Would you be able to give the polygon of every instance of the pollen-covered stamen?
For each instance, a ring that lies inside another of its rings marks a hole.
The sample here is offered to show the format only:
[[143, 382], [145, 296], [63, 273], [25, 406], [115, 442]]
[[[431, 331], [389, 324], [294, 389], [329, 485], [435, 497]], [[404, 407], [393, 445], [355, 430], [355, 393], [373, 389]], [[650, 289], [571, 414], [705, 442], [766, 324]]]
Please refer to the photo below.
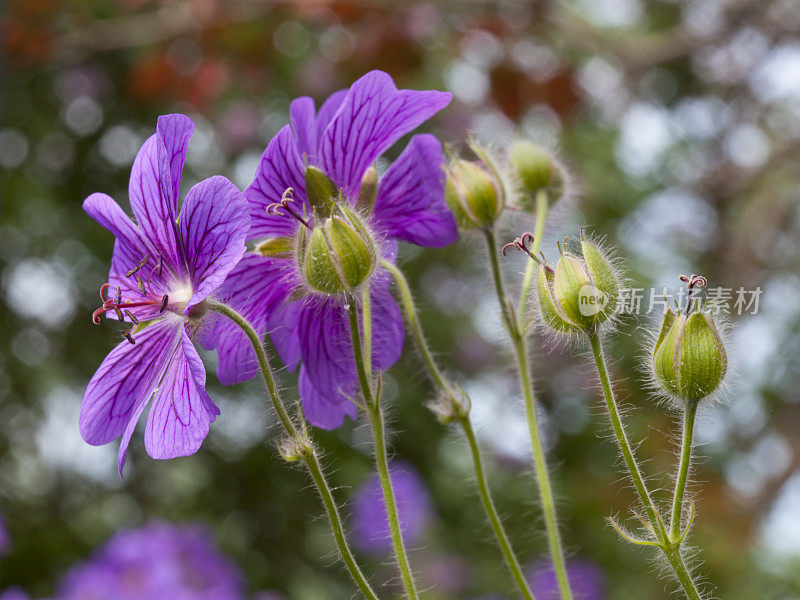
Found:
[[126, 277], [130, 277], [137, 273], [146, 265], [150, 258], [150, 254], [146, 254], [135, 267], [126, 273]]
[[130, 344], [135, 345], [135, 341], [130, 331], [125, 331], [123, 334], [127, 340]]
[[293, 189], [292, 187], [286, 189], [282, 195], [280, 202], [269, 204], [266, 209], [267, 214], [275, 216], [277, 215], [290, 216], [297, 220], [307, 228], [311, 230], [311, 226], [308, 221], [293, 208], [294, 203], [296, 202], [293, 197]]
[[681, 274], [679, 278], [682, 282], [687, 283], [687, 302], [685, 311], [687, 315], [690, 314], [692, 305], [692, 294], [695, 287], [700, 287], [704, 288], [707, 287], [707, 279], [702, 276], [694, 274], [688, 276]]

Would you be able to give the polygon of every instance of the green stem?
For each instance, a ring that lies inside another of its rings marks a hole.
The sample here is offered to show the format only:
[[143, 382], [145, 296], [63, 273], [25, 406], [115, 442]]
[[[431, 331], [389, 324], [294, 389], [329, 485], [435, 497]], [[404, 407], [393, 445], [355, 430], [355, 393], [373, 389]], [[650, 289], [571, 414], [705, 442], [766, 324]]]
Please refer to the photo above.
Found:
[[[318, 456], [312, 445], [310, 451], [300, 456], [308, 469], [323, 502], [339, 553], [351, 576], [366, 600], [379, 600], [360, 569], [346, 539], [344, 526], [329, 485], [326, 479]], [[279, 395], [260, 336], [243, 316], [229, 306], [212, 300], [206, 300], [209, 308], [229, 318], [240, 327], [250, 341], [254, 349], [270, 400], [287, 434], [295, 438], [301, 435], [287, 412]]]
[[690, 600], [701, 600], [700, 594], [686, 566], [680, 551], [680, 545], [671, 540], [667, 532], [666, 527], [649, 493], [629, 442], [620, 418], [616, 401], [608, 374], [599, 333], [593, 330], [588, 335], [613, 429], [638, 495], [646, 511], [652, 527], [661, 548], [674, 571], [684, 591]]
[[[389, 470], [385, 433], [385, 423], [380, 398], [374, 395], [370, 383], [370, 376], [367, 371], [362, 348], [362, 342], [359, 329], [358, 308], [356, 302], [351, 302], [349, 309], [349, 321], [353, 348], [361, 391], [366, 405], [372, 432], [377, 470], [384, 498], [388, 523], [398, 565], [406, 592], [409, 600], [418, 600], [418, 595], [403, 539], [395, 496]], [[364, 302], [369, 303], [369, 295], [363, 297]]]
[[505, 293], [502, 276], [497, 257], [498, 251], [493, 230], [486, 229], [485, 234], [496, 291], [507, 331], [513, 343], [523, 396], [540, 499], [547, 533], [549, 549], [561, 595], [564, 600], [573, 600], [566, 568], [560, 535], [557, 524], [555, 505], [542, 442], [539, 430], [527, 344], [523, 328], [517, 320]]
[[[530, 600], [534, 599], [496, 508], [488, 484], [486, 474], [477, 439], [467, 413], [457, 419], [469, 445], [473, 460], [474, 472], [482, 503], [507, 564], [523, 598]], [[407, 281], [401, 270], [390, 261], [382, 261], [382, 265], [392, 276], [397, 285], [404, 311], [416, 345], [431, 379], [442, 394], [455, 395], [455, 390], [440, 370], [430, 350], [420, 322], [417, 309]]]
[[688, 401], [684, 414], [682, 445], [679, 467], [673, 499], [670, 528], [670, 540], [674, 543], [680, 539], [681, 533], [681, 523], [683, 500], [690, 466], [694, 426], [698, 403], [694, 401]]
[[[526, 266], [520, 296], [518, 312], [518, 319], [521, 329], [525, 331], [528, 318], [528, 310], [530, 299], [532, 285], [537, 265], [534, 260], [528, 260]], [[549, 206], [549, 200], [546, 191], [540, 190], [536, 195], [536, 220], [534, 234], [534, 238], [530, 250], [531, 254], [536, 255], [541, 245], [543, 235]]]
[[664, 524], [650, 495], [623, 426], [614, 394], [608, 374], [599, 333], [593, 330], [588, 335], [601, 384], [604, 397], [614, 433], [638, 495], [641, 501], [660, 544], [664, 544], [668, 541]]
[[463, 417], [458, 420], [461, 427], [469, 444], [473, 460], [476, 480], [483, 505], [509, 569], [522, 596], [527, 600], [535, 600], [503, 525], [493, 501], [487, 481], [478, 443], [470, 421], [468, 417]]

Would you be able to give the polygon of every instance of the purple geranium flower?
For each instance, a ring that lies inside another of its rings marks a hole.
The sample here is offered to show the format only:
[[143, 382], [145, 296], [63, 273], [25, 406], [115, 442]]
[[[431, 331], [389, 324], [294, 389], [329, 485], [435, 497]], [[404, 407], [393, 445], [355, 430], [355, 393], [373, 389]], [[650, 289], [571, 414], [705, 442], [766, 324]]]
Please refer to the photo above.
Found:
[[122, 435], [118, 463], [121, 473], [129, 440], [148, 401], [156, 393], [147, 421], [144, 444], [150, 457], [164, 459], [192, 454], [199, 448], [219, 411], [205, 391], [206, 371], [192, 342], [205, 310], [204, 300], [214, 293], [245, 252], [245, 237], [249, 222], [246, 199], [229, 180], [218, 176], [204, 180], [190, 189], [178, 213], [180, 180], [188, 145], [195, 124], [182, 114], [159, 117], [156, 133], [144, 143], [133, 164], [129, 187], [130, 202], [139, 226], [130, 219], [114, 200], [104, 194], [91, 194], [83, 204], [84, 210], [116, 237], [108, 283], [101, 288], [102, 305], [92, 317], [99, 324], [101, 315], [133, 323], [124, 340], [110, 352], [88, 385], [81, 405], [80, 432], [88, 444], [103, 445]]
[[[392, 543], [386, 514], [385, 501], [377, 474], [373, 474], [356, 491], [353, 502], [352, 532], [354, 544], [363, 552], [375, 554], [392, 552]], [[423, 480], [411, 466], [404, 462], [394, 462], [390, 468], [390, 476], [395, 494], [403, 538], [407, 545], [413, 545], [419, 542], [432, 520], [432, 510], [430, 498]]]
[[0, 513], [0, 558], [9, 550], [11, 543], [8, 533], [6, 529], [5, 524], [2, 513]]
[[155, 522], [137, 529], [119, 532], [84, 563], [72, 568], [63, 579], [58, 596], [62, 600], [239, 600], [243, 597], [242, 578], [235, 565], [215, 548], [209, 532], [202, 526], [180, 526]]
[[[251, 228], [247, 239], [261, 242], [234, 270], [224, 286], [226, 300], [241, 311], [261, 335], [268, 330], [285, 365], [292, 371], [301, 363], [299, 388], [307, 420], [314, 425], [331, 430], [342, 424], [345, 415], [356, 418], [356, 406], [350, 401], [357, 393], [357, 377], [348, 323], [347, 304], [358, 300], [352, 289], [340, 293], [314, 288], [301, 265], [306, 242], [317, 226], [321, 230], [331, 219], [321, 213], [307, 190], [307, 175], [312, 169], [337, 190], [333, 202], [356, 245], [364, 243], [363, 263], [357, 263], [358, 286], [369, 286], [372, 309], [372, 366], [379, 371], [390, 368], [400, 357], [404, 336], [401, 313], [389, 290], [390, 279], [379, 259], [395, 260], [397, 240], [438, 248], [457, 240], [456, 222], [444, 200], [444, 162], [440, 144], [431, 134], [416, 135], [376, 184], [372, 164], [394, 143], [447, 105], [452, 95], [443, 92], [398, 90], [387, 73], [372, 71], [355, 82], [350, 89], [332, 94], [316, 112], [313, 100], [304, 96], [291, 102], [291, 121], [270, 142], [262, 157], [253, 182], [244, 192], [250, 205]], [[219, 351], [218, 377], [223, 384], [231, 384], [251, 378], [256, 372], [255, 354], [241, 331], [220, 319], [203, 334], [202, 345]]]
[[[606, 600], [606, 580], [603, 572], [597, 564], [591, 561], [579, 559], [568, 560], [566, 567], [573, 595], [576, 600]], [[533, 593], [538, 600], [558, 600], [561, 596], [552, 563], [549, 559], [542, 559], [531, 567], [528, 573], [528, 579]]]

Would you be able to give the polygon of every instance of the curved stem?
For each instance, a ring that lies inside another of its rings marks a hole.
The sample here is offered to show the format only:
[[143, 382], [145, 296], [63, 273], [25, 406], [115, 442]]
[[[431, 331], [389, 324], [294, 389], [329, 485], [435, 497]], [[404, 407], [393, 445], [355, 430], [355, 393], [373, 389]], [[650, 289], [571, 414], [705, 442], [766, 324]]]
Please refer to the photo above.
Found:
[[477, 440], [473, 429], [468, 417], [463, 417], [458, 420], [461, 427], [469, 444], [473, 460], [476, 480], [483, 505], [509, 569], [522, 596], [527, 600], [535, 600], [503, 525], [493, 501], [487, 480]]
[[558, 527], [554, 500], [542, 442], [539, 430], [526, 337], [505, 294], [502, 276], [497, 257], [498, 251], [493, 230], [487, 229], [485, 233], [496, 292], [507, 331], [513, 343], [525, 407], [527, 423], [531, 440], [531, 446], [540, 498], [547, 533], [549, 549], [561, 595], [564, 600], [573, 600], [566, 568], [563, 549]]
[[[680, 544], [671, 540], [664, 523], [649, 493], [622, 424], [606, 366], [599, 333], [593, 330], [588, 335], [613, 429], [638, 495], [646, 511], [659, 545], [673, 569], [682, 588], [690, 600], [701, 600], [700, 594], [686, 566], [680, 551]], [[690, 418], [693, 426], [694, 417]], [[688, 473], [688, 458], [686, 468]]]
[[[525, 331], [528, 315], [528, 310], [532, 285], [536, 269], [536, 263], [532, 260], [527, 261], [521, 289], [519, 306], [517, 315], [521, 330]], [[534, 234], [534, 239], [530, 248], [531, 254], [536, 255], [541, 245], [543, 235], [549, 206], [549, 200], [546, 191], [540, 190], [536, 195], [536, 218]]]
[[674, 544], [681, 538], [681, 521], [684, 495], [690, 466], [694, 426], [698, 403], [694, 401], [688, 401], [684, 414], [682, 444], [679, 467], [674, 494], [672, 508], [670, 526], [670, 539]]
[[[469, 445], [472, 457], [475, 476], [483, 506], [509, 569], [522, 595], [525, 600], [535, 600], [528, 584], [493, 501], [481, 455], [479, 445], [468, 415], [466, 414], [457, 419]], [[382, 265], [392, 276], [397, 285], [404, 311], [416, 345], [426, 367], [427, 372], [440, 392], [447, 395], [455, 395], [455, 390], [440, 370], [430, 350], [422, 328], [410, 288], [404, 275], [398, 267], [389, 261], [382, 261]]]
[[629, 442], [621, 420], [607, 370], [599, 333], [593, 331], [588, 333], [589, 340], [596, 365], [604, 397], [614, 433], [638, 495], [641, 501], [660, 544], [664, 544], [668, 541], [665, 526], [647, 488], [639, 466]]
[[430, 350], [421, 325], [415, 303], [408, 283], [402, 271], [393, 263], [382, 259], [381, 266], [391, 274], [398, 288], [402, 305], [416, 345], [428, 372], [437, 387], [444, 393], [452, 393], [450, 384], [440, 370]]
[[[351, 302], [349, 309], [349, 322], [352, 342], [360, 386], [366, 405], [372, 432], [376, 463], [376, 468], [382, 489], [391, 537], [404, 586], [409, 600], [418, 600], [418, 595], [403, 539], [395, 496], [390, 476], [386, 446], [384, 417], [379, 396], [374, 394], [370, 383], [370, 375], [367, 371], [359, 328], [358, 309], [356, 302]], [[369, 303], [369, 297], [366, 293], [362, 298], [363, 303]], [[365, 322], [365, 332], [369, 332], [370, 328], [369, 324]], [[363, 315], [370, 314], [368, 309]]]
[[[344, 526], [337, 506], [323, 471], [319, 457], [312, 446], [309, 451], [300, 456], [305, 463], [323, 502], [339, 553], [351, 576], [366, 600], [379, 600], [360, 569], [346, 539]], [[211, 300], [206, 300], [209, 308], [229, 318], [240, 327], [250, 341], [256, 354], [262, 376], [264, 380], [270, 400], [287, 434], [297, 439], [300, 433], [286, 410], [279, 395], [260, 336], [243, 316], [227, 305]]]

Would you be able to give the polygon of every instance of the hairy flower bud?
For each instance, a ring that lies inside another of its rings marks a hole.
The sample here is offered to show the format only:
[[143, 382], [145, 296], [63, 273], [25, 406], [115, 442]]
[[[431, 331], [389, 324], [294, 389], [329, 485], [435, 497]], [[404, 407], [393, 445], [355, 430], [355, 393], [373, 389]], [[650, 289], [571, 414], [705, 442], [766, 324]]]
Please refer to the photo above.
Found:
[[304, 175], [305, 180], [306, 194], [310, 204], [315, 211], [321, 216], [329, 216], [334, 205], [340, 195], [340, 191], [334, 182], [321, 170], [313, 166], [307, 166]]
[[502, 184], [491, 170], [479, 164], [462, 159], [456, 159], [447, 167], [447, 177], [445, 189], [445, 197], [460, 226], [465, 228], [478, 227], [489, 227], [499, 217], [504, 207], [504, 196]]
[[724, 378], [727, 368], [727, 359], [725, 350], [711, 313], [700, 309], [696, 305], [692, 311], [692, 302], [690, 296], [686, 311], [677, 315], [670, 310], [665, 314], [661, 329], [653, 351], [652, 366], [656, 381], [671, 395], [687, 401], [697, 401], [713, 393], [719, 386]]
[[617, 306], [619, 289], [617, 276], [608, 260], [594, 244], [582, 238], [582, 258], [567, 252], [562, 253], [555, 270], [544, 264], [540, 264], [537, 275], [537, 292], [542, 319], [548, 326], [560, 333], [574, 333], [595, 328], [607, 320], [614, 312]]
[[516, 141], [511, 147], [509, 151], [511, 162], [525, 189], [533, 197], [537, 192], [550, 186], [553, 178], [553, 164], [550, 154], [542, 147], [527, 141]]
[[353, 289], [365, 282], [373, 273], [377, 260], [376, 246], [367, 229], [353, 210], [346, 206], [337, 205], [330, 217], [324, 219], [307, 234], [302, 228], [298, 251], [298, 261], [306, 281], [314, 290], [328, 294], [340, 294]]

